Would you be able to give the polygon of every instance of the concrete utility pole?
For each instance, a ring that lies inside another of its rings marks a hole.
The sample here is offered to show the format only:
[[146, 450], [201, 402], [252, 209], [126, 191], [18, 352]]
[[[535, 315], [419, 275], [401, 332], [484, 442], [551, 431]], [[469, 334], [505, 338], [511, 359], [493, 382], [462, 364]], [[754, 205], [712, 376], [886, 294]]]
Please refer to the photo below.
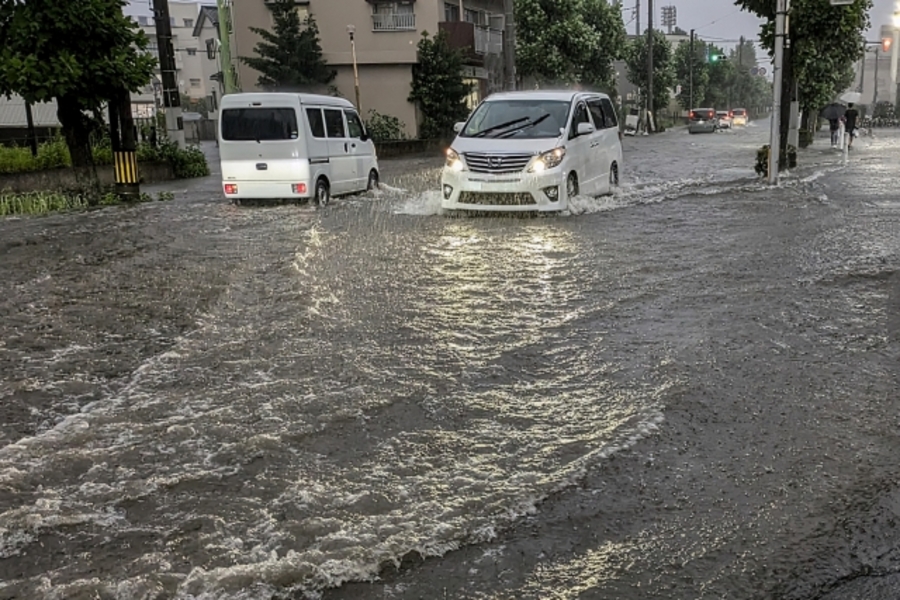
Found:
[[776, 9], [774, 56], [773, 74], [774, 78], [773, 91], [773, 111], [771, 116], [768, 170], [768, 183], [774, 185], [778, 183], [779, 175], [778, 171], [779, 165], [780, 141], [781, 106], [784, 60], [785, 27], [788, 8], [788, 0], [777, 0]]
[[695, 49], [694, 51], [695, 29], [690, 29], [689, 56], [689, 85], [690, 89], [689, 96], [690, 97], [688, 110], [691, 111], [694, 107], [694, 78], [693, 80], [694, 71]]
[[108, 107], [110, 127], [110, 137], [114, 158], [115, 191], [124, 201], [137, 201], [140, 197], [139, 174], [136, 156], [137, 138], [133, 119], [130, 95], [127, 89], [122, 88], [109, 100]]
[[656, 119], [653, 119], [654, 77], [654, 70], [653, 55], [654, 51], [653, 36], [653, 0], [647, 0], [648, 6], [648, 23], [647, 46], [648, 51], [647, 64], [648, 75], [647, 96], [647, 117], [648, 131], [655, 130], [652, 124]]
[[175, 142], [179, 148], [185, 148], [185, 142], [180, 94], [177, 84], [177, 79], [168, 0], [153, 0], [153, 6], [156, 32], [159, 50], [159, 60], [163, 86], [163, 97], [165, 109], [166, 130], [169, 140]]
[[880, 45], [876, 47], [875, 56], [874, 86], [873, 93], [873, 98], [872, 102], [873, 106], [873, 114], [878, 102], [878, 87], [879, 81], [878, 74], [879, 68], [881, 47]]
[[505, 28], [503, 44], [504, 48], [504, 57], [506, 77], [507, 81], [506, 88], [509, 92], [517, 89], [516, 62], [516, 35], [515, 12], [515, 0], [504, 0]]
[[357, 111], [363, 115], [360, 96], [360, 83], [356, 49], [355, 40], [356, 27], [352, 25], [348, 25], [347, 30], [350, 38], [352, 59], [353, 66], [355, 95]]
[[642, 34], [640, 25], [641, 23], [640, 15], [641, 7], [640, 0], [636, 0], [635, 5], [635, 12], [636, 22], [635, 35], [639, 36]]
[[220, 67], [223, 79], [224, 93], [228, 95], [237, 91], [231, 56], [230, 41], [230, 29], [231, 17], [229, 8], [226, 5], [226, 0], [217, 0], [217, 9], [219, 24], [219, 39], [220, 45], [219, 49], [220, 63]]

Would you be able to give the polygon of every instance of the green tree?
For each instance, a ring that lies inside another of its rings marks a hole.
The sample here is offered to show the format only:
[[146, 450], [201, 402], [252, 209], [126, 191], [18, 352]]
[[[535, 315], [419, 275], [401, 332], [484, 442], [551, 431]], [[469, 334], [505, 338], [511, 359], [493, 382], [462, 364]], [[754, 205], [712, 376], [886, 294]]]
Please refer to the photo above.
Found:
[[463, 58], [460, 52], [450, 47], [446, 31], [441, 31], [432, 38], [424, 31], [418, 45], [418, 63], [414, 66], [412, 88], [408, 100], [419, 105], [423, 117], [419, 137], [425, 139], [437, 139], [451, 134], [454, 124], [465, 119], [469, 111], [465, 102], [470, 90], [463, 77]]
[[[708, 66], [706, 60], [706, 47], [704, 42], [695, 39], [694, 44], [693, 57], [691, 54], [689, 42], [681, 42], [675, 49], [673, 60], [677, 84], [682, 86], [682, 92], [678, 97], [678, 101], [682, 108], [689, 110], [698, 106], [704, 101], [709, 80]], [[691, 76], [691, 66], [693, 62], [693, 76]], [[693, 95], [691, 91], [691, 81], [693, 81]], [[692, 97], [694, 106], [690, 106]]]
[[99, 191], [99, 184], [91, 150], [90, 135], [95, 116], [101, 113], [105, 103], [125, 89], [134, 93], [149, 83], [157, 61], [146, 52], [148, 38], [122, 11], [126, 0], [83, 0], [62, 2], [50, 0], [0, 0], [0, 95], [18, 94], [31, 103], [57, 101], [57, 111], [78, 183], [87, 190]]
[[707, 48], [707, 54], [710, 58], [707, 68], [708, 72], [708, 82], [704, 102], [705, 106], [722, 109], [730, 108], [732, 88], [736, 73], [735, 63], [727, 59], [727, 53], [721, 48], [711, 44]]
[[[668, 106], [670, 98], [670, 90], [676, 86], [676, 78], [672, 47], [661, 31], [653, 30], [653, 69], [654, 77], [653, 81], [654, 91], [652, 104], [654, 112], [658, 112]], [[642, 96], [646, 98], [648, 82], [647, 62], [648, 57], [647, 36], [643, 35], [629, 43], [625, 58], [629, 81], [640, 89]]]
[[606, 0], [584, 0], [583, 17], [595, 36], [595, 41], [586, 62], [574, 65], [579, 83], [599, 89], [614, 96], [616, 89], [616, 73], [613, 63], [623, 57], [623, 50], [627, 44], [627, 37], [619, 5], [610, 3]]
[[[782, 99], [780, 142], [782, 158], [786, 156], [787, 132], [790, 92], [796, 84], [799, 91], [798, 101], [804, 113], [803, 128], [808, 129], [811, 115], [820, 109], [844, 89], [847, 67], [854, 64], [863, 54], [864, 46], [863, 32], [870, 26], [869, 13], [873, 0], [857, 0], [851, 5], [831, 6], [828, 0], [792, 0], [790, 8], [789, 48], [784, 73], [784, 95]], [[766, 20], [761, 29], [761, 44], [772, 54], [774, 46], [774, 27], [776, 0], [735, 0], [736, 5]]]
[[516, 0], [515, 6], [517, 55], [516, 66], [518, 74], [523, 77], [534, 77], [539, 84], [556, 83], [577, 83], [583, 66], [587, 64], [599, 42], [597, 33], [588, 22], [583, 12], [584, 0]]
[[305, 21], [301, 19], [297, 9], [295, 0], [276, 0], [271, 6], [274, 22], [273, 31], [252, 27], [251, 30], [263, 39], [254, 48], [255, 57], [241, 57], [241, 61], [259, 73], [257, 86], [269, 91], [281, 89], [315, 89], [329, 85], [336, 78], [336, 71], [330, 68], [324, 60], [319, 37], [319, 29], [313, 17], [309, 16]]

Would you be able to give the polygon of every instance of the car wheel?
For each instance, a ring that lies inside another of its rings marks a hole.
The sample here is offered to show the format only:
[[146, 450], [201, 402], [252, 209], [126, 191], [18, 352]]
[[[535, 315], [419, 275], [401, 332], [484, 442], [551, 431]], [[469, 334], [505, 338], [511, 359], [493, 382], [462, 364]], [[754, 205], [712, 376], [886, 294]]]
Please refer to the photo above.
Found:
[[619, 187], [619, 171], [617, 163], [614, 162], [611, 164], [609, 178], [610, 190]]
[[372, 169], [369, 174], [368, 178], [367, 187], [367, 191], [375, 190], [379, 188], [379, 176], [376, 170]]
[[324, 178], [320, 178], [316, 184], [314, 201], [316, 205], [320, 207], [324, 207], [328, 205], [330, 201], [330, 189], [328, 183]]
[[567, 180], [567, 198], [573, 198], [579, 195], [579, 188], [577, 174], [573, 171], [568, 175]]

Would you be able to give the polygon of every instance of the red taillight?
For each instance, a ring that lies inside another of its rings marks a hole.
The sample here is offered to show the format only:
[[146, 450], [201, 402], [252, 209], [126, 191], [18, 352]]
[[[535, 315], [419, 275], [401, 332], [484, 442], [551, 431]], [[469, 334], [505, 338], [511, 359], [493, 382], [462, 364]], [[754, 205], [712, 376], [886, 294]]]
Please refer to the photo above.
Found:
[[727, 116], [732, 117], [734, 116], [734, 115], [733, 111], [729, 111], [729, 115]]
[[224, 191], [226, 195], [233, 195], [238, 193], [238, 189], [237, 184], [224, 184]]
[[292, 184], [292, 192], [295, 194], [305, 194], [307, 191], [307, 185], [304, 183], [297, 184]]
[[689, 116], [690, 119], [692, 119], [696, 116], [695, 115], [694, 111], [690, 111]]

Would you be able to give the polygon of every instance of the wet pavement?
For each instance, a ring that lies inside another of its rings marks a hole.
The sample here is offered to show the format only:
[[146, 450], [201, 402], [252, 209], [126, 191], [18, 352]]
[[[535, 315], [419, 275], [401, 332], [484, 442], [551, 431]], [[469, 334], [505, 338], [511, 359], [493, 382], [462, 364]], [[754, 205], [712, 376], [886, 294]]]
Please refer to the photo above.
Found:
[[151, 187], [176, 191], [176, 201], [0, 222], [0, 598], [349, 598], [894, 599], [900, 594], [898, 350], [900, 202], [894, 190], [900, 134], [861, 139], [848, 164], [819, 142], [775, 191], [757, 182], [751, 167], [768, 128], [759, 126], [706, 137], [675, 130], [649, 138], [627, 138], [623, 189], [610, 198], [580, 198], [569, 215], [537, 218], [445, 218], [437, 208], [438, 158], [424, 156], [383, 162], [384, 192], [337, 201], [324, 211], [305, 206], [233, 207], [223, 201], [216, 178]]

